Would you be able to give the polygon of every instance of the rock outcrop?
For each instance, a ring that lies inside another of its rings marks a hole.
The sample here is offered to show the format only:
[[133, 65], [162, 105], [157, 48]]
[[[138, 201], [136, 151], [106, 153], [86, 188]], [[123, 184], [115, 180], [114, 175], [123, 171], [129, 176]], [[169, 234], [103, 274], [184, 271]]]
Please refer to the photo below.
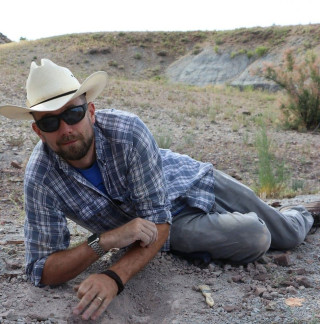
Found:
[[249, 58], [246, 54], [240, 54], [233, 57], [231, 52], [225, 52], [221, 54], [215, 52], [212, 47], [207, 47], [202, 52], [197, 55], [189, 54], [176, 61], [167, 68], [167, 76], [171, 82], [185, 83], [192, 85], [203, 86], [208, 85], [227, 84], [240, 87], [252, 86], [255, 88], [261, 88], [274, 91], [278, 89], [277, 85], [259, 76], [256, 72], [263, 67], [265, 62], [279, 62], [281, 58], [279, 54], [268, 54], [261, 58], [253, 57]]
[[0, 44], [10, 43], [12, 41], [6, 37], [6, 36], [1, 33], [0, 34]]

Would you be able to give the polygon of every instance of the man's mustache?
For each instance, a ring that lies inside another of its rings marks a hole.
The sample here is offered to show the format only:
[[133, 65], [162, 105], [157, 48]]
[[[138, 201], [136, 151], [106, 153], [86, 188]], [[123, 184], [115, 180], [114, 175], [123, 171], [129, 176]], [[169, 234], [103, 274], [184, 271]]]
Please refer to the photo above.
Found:
[[58, 146], [59, 145], [67, 143], [71, 141], [82, 139], [82, 137], [79, 133], [79, 135], [67, 135], [63, 136], [60, 140], [57, 141]]

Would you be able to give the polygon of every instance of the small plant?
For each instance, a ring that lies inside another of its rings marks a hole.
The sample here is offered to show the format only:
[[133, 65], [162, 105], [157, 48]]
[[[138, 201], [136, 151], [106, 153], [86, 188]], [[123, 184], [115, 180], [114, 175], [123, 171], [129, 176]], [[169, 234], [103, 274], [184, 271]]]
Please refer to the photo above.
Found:
[[264, 56], [268, 51], [270, 49], [264, 46], [260, 46], [255, 49], [255, 52], [259, 58], [260, 57]]
[[165, 149], [169, 149], [171, 147], [172, 143], [172, 135], [170, 134], [165, 135], [163, 134], [155, 134], [154, 137], [159, 147]]
[[224, 42], [224, 40], [220, 38], [217, 38], [215, 41], [216, 45], [222, 45]]
[[134, 56], [134, 59], [139, 60], [141, 60], [142, 56], [140, 53], [136, 53]]
[[118, 67], [118, 63], [116, 61], [112, 60], [108, 62], [108, 65], [112, 67]]
[[320, 124], [320, 61], [311, 51], [306, 55], [303, 62], [298, 65], [291, 49], [285, 53], [284, 61], [284, 66], [275, 67], [271, 65], [266, 66], [263, 72], [264, 77], [274, 82], [286, 91], [288, 95], [287, 101], [281, 103], [281, 108], [284, 115], [286, 125], [294, 129], [302, 129], [313, 130], [318, 128]]
[[216, 54], [220, 54], [219, 47], [217, 44], [215, 47], [214, 45], [214, 51]]
[[25, 140], [25, 137], [22, 135], [18, 135], [20, 136], [10, 136], [8, 140], [8, 144], [11, 146], [16, 147], [20, 147], [24, 144]]
[[267, 135], [265, 126], [262, 126], [260, 133], [257, 135], [255, 144], [258, 152], [258, 167], [259, 181], [258, 194], [262, 197], [273, 197], [280, 196], [285, 189], [286, 171], [283, 162], [276, 161], [275, 155], [271, 151], [271, 142]]
[[216, 109], [212, 106], [208, 108], [208, 119], [211, 123], [215, 123], [216, 119], [216, 114], [217, 116]]
[[197, 55], [203, 51], [203, 49], [198, 45], [196, 45], [193, 50], [192, 53], [193, 55]]
[[247, 54], [246, 52], [248, 59], [250, 59], [255, 56], [253, 55], [255, 54], [254, 51], [250, 50], [248, 52], [247, 50]]

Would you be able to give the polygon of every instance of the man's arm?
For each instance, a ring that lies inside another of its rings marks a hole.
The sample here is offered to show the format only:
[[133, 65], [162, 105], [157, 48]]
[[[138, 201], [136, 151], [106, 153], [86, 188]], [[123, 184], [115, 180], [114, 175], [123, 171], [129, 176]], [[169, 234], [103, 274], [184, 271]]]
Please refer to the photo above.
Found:
[[[98, 259], [98, 255], [94, 252], [92, 248], [87, 245], [87, 241], [74, 248], [53, 253], [48, 258], [45, 263], [41, 279], [41, 284], [50, 285], [54, 285], [62, 283], [72, 279], [82, 272]], [[152, 222], [140, 218], [136, 218], [120, 227], [102, 234], [100, 240], [100, 244], [106, 252], [112, 248], [123, 248], [137, 241], [140, 242], [141, 247], [145, 247], [148, 246], [157, 240], [158, 231], [157, 230], [157, 226]]]
[[[113, 279], [103, 274], [93, 274], [86, 279], [76, 288], [78, 297], [80, 301], [74, 309], [74, 314], [78, 315], [81, 314], [83, 319], [97, 319], [103, 312], [118, 292], [118, 287]], [[158, 238], [154, 243], [144, 248], [138, 242], [117, 262], [109, 268], [118, 274], [124, 284], [145, 266], [158, 252], [168, 237], [170, 224], [158, 224], [156, 226], [158, 230]]]

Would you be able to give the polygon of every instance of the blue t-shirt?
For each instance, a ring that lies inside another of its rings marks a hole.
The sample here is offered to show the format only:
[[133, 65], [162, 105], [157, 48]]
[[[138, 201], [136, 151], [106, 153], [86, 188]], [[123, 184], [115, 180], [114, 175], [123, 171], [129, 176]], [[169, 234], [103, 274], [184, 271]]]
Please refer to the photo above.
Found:
[[107, 192], [103, 182], [103, 180], [97, 161], [95, 161], [93, 165], [90, 167], [86, 169], [83, 169], [75, 168], [78, 172], [82, 174], [84, 178], [85, 178], [98, 189], [105, 194], [107, 194]]

